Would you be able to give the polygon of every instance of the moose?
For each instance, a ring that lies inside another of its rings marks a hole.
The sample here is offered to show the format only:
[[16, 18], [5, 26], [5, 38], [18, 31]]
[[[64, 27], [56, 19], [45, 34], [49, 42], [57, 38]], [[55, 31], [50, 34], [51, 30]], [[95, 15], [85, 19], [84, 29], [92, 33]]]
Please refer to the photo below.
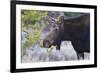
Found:
[[57, 20], [57, 22], [56, 20], [53, 26], [54, 27], [46, 36], [43, 41], [43, 46], [47, 48], [49, 48], [53, 45], [54, 45], [58, 46], [55, 48], [58, 50], [60, 50], [61, 42], [64, 41], [71, 41], [74, 48], [77, 54], [78, 60], [81, 56], [84, 60], [84, 52], [88, 52], [89, 54], [90, 50], [90, 14], [86, 13], [80, 15], [79, 16], [71, 17], [67, 19], [64, 19], [64, 16], [59, 16]]

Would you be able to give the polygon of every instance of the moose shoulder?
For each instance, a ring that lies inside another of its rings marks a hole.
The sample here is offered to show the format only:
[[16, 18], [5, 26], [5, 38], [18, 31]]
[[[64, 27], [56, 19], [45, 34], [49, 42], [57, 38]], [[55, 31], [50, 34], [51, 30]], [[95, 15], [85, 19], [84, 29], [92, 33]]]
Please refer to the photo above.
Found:
[[[60, 50], [60, 48], [61, 42], [66, 40], [67, 41], [71, 41], [74, 48], [77, 53], [78, 59], [80, 55], [81, 56], [84, 58], [84, 52], [90, 52], [90, 15], [88, 14], [82, 14], [82, 15], [74, 17], [68, 18], [69, 19], [64, 19], [64, 18], [63, 16], [59, 16], [59, 18], [56, 24], [57, 26], [53, 29], [55, 30], [51, 30], [48, 35], [47, 35], [43, 41], [43, 46], [45, 47], [49, 47], [53, 45], [56, 45], [57, 47], [56, 49]], [[56, 33], [56, 37], [55, 35], [54, 38], [53, 39], [53, 34], [54, 36]], [[52, 36], [52, 38], [50, 37], [48, 36]]]

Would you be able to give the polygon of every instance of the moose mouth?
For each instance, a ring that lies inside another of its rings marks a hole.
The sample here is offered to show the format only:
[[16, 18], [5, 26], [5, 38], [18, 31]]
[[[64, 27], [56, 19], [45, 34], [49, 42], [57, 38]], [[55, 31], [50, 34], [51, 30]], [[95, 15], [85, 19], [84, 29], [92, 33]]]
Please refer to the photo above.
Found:
[[55, 28], [44, 38], [43, 43], [43, 47], [48, 48], [50, 48], [53, 44], [55, 46], [57, 42], [57, 36], [58, 38], [57, 33], [59, 33], [59, 28]]
[[52, 41], [50, 40], [44, 40], [43, 43], [43, 47], [48, 48], [49, 48], [53, 45], [55, 45], [53, 39]]

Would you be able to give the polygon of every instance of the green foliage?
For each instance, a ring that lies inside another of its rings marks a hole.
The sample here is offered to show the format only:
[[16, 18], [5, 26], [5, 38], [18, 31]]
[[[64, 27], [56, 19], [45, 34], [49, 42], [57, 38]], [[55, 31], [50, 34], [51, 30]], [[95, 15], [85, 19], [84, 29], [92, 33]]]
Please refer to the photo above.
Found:
[[[28, 30], [32, 29], [32, 31], [27, 33], [26, 41], [21, 43], [21, 46], [22, 50], [21, 48], [22, 52], [22, 56], [25, 55], [26, 48], [27, 49], [29, 48], [32, 47], [32, 45], [36, 44], [40, 38], [41, 34], [41, 27], [40, 22], [41, 18], [45, 17], [49, 14], [47, 13], [49, 12], [45, 11], [31, 10], [21, 10], [21, 28], [22, 32]], [[48, 23], [46, 22], [48, 21], [45, 21], [45, 25], [46, 27]]]
[[41, 32], [39, 31], [35, 32], [34, 34], [30, 33], [28, 34], [27, 39], [28, 39], [25, 44], [27, 48], [31, 47], [32, 45], [37, 43], [39, 38], [40, 38]]
[[[21, 23], [22, 23], [22, 30], [24, 27], [31, 28], [34, 27], [34, 25], [36, 25], [39, 24], [39, 21], [41, 20], [41, 18], [46, 17], [48, 15], [48, 12], [47, 11], [38, 11], [38, 10], [23, 10], [21, 11], [21, 20], [22, 22]], [[23, 31], [23, 30], [22, 31]]]
[[25, 51], [26, 49], [31, 47], [32, 45], [37, 43], [40, 38], [41, 34], [41, 32], [40, 31], [36, 31], [33, 35], [33, 33], [29, 33], [26, 38], [27, 38], [26, 42], [22, 43], [22, 53], [23, 51], [22, 55], [26, 54], [25, 53]]

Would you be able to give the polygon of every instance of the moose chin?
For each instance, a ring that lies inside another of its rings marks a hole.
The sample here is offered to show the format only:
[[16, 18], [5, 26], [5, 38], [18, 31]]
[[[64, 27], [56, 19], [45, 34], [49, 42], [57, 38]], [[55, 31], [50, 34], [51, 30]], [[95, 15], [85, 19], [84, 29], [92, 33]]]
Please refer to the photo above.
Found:
[[64, 41], [71, 41], [74, 48], [77, 54], [78, 60], [80, 56], [84, 59], [84, 52], [88, 52], [89, 54], [90, 50], [90, 14], [86, 13], [84, 14], [82, 14], [78, 16], [67, 18], [69, 19], [64, 19], [64, 16], [59, 16], [58, 20], [56, 21], [55, 21], [54, 25], [55, 25], [51, 31], [46, 35], [43, 41], [43, 46], [47, 48], [49, 48], [53, 45], [54, 45], [58, 46], [55, 48], [58, 50], [60, 50], [61, 42]]

